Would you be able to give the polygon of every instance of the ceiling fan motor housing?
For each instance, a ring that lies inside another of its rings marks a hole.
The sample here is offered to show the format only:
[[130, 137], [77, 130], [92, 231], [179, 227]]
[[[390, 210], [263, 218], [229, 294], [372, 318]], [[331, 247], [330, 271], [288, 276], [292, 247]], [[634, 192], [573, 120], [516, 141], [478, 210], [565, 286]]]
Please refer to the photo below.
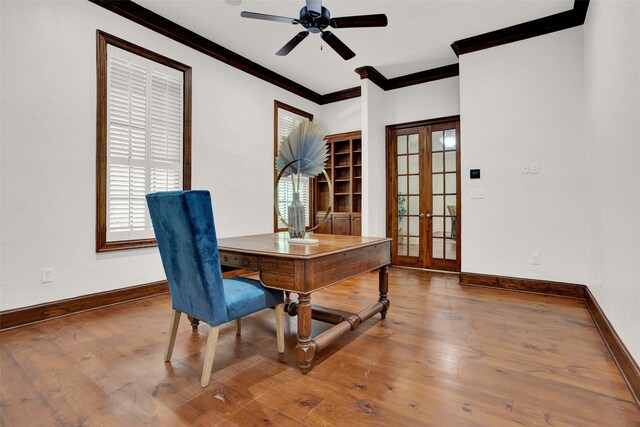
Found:
[[308, 29], [310, 33], [319, 33], [330, 25], [330, 14], [329, 10], [324, 7], [321, 7], [321, 15], [308, 11], [306, 6], [300, 10], [300, 16], [299, 23], [304, 27]]

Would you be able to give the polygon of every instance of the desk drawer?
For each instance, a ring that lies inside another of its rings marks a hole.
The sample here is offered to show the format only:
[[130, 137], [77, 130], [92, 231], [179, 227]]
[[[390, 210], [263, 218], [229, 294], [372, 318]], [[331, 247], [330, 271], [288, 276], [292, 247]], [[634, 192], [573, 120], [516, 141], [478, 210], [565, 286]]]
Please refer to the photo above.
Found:
[[222, 265], [232, 266], [246, 269], [259, 270], [259, 265], [258, 258], [254, 256], [246, 255], [239, 254], [230, 252], [220, 251], [220, 260]]

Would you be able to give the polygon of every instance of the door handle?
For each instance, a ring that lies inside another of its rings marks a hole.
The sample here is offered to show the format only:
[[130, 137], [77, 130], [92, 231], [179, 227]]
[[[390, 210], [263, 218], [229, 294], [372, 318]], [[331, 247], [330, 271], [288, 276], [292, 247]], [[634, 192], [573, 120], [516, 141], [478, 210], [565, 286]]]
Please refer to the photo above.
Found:
[[[426, 216], [427, 219], [431, 219], [432, 218], [432, 214], [431, 213], [427, 213]], [[420, 213], [419, 216], [419, 218], [423, 219], [425, 218], [425, 214], [424, 213]]]

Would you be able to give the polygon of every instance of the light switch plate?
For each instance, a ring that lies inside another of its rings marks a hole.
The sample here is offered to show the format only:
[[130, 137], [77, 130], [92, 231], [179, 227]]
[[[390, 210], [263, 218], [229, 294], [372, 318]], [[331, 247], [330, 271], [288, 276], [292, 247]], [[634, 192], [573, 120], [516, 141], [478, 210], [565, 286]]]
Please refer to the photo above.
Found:
[[473, 199], [483, 199], [485, 198], [485, 194], [484, 189], [471, 189], [470, 194], [470, 198]]
[[530, 170], [531, 174], [538, 174], [539, 172], [539, 167], [538, 162], [531, 162], [530, 165]]

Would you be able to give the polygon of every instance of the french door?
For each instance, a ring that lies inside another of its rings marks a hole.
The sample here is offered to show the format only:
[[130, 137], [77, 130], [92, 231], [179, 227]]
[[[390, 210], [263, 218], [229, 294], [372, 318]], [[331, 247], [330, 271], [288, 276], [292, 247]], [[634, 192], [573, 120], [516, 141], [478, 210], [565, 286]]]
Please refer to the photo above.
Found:
[[398, 125], [387, 126], [387, 235], [393, 238], [392, 264], [450, 271], [460, 271], [460, 135], [459, 116], [441, 119]]

